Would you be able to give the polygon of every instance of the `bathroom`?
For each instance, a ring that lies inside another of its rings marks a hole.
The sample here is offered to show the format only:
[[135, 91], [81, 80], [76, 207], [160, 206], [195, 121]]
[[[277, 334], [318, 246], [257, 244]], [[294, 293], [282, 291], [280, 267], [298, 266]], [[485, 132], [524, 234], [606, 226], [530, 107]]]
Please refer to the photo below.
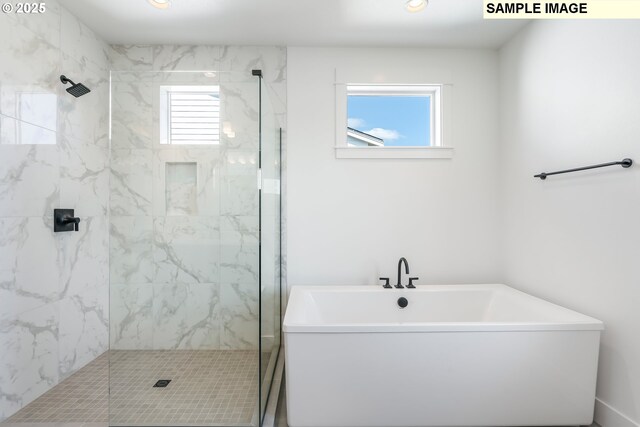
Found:
[[587, 7], [609, 4], [612, 10], [600, 16], [489, 16], [482, 0], [335, 0], [330, 2], [201, 0], [45, 0], [36, 4], [5, 0], [0, 17], [0, 422], [8, 427], [51, 426], [363, 426], [598, 425], [602, 427], [640, 427], [640, 282], [637, 275], [640, 234], [640, 146], [639, 13], [630, 2], [586, 0]]

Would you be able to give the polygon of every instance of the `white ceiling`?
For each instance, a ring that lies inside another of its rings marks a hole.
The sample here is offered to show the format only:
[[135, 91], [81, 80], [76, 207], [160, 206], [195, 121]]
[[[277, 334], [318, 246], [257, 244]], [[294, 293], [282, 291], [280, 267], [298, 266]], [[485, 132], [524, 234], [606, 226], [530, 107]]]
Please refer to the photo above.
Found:
[[145, 0], [59, 0], [63, 5], [111, 44], [217, 44], [272, 45], [381, 46], [480, 47], [499, 47], [524, 25], [525, 21], [485, 21], [482, 17], [482, 0], [431, 0], [429, 6], [421, 12], [412, 14], [403, 9], [405, 0], [172, 0], [172, 7], [165, 10], [155, 9]]

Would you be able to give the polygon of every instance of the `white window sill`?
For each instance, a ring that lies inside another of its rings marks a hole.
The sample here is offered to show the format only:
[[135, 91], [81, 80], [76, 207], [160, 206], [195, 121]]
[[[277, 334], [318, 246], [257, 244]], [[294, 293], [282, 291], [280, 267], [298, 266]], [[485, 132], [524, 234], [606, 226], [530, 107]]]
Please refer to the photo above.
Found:
[[341, 159], [448, 159], [453, 157], [454, 151], [453, 147], [341, 147], [335, 147], [336, 153], [336, 158]]

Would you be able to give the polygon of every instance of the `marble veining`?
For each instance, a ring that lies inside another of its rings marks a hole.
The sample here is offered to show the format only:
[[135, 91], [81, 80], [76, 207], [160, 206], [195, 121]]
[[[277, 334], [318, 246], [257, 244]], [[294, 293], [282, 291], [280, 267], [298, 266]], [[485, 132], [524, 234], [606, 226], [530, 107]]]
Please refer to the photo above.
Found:
[[220, 269], [220, 279], [222, 284], [241, 283], [258, 283], [258, 279], [259, 257], [258, 253], [259, 235], [259, 219], [258, 215], [240, 216], [225, 215], [221, 217], [221, 241], [222, 247]]
[[259, 98], [258, 85], [256, 81], [248, 82], [225, 82], [221, 83], [220, 95], [221, 103], [221, 121], [228, 122], [235, 133], [232, 137], [223, 133], [221, 136], [221, 144], [226, 148], [252, 150], [257, 151], [259, 143]]
[[255, 166], [254, 173], [243, 175], [223, 175], [221, 182], [221, 215], [251, 215], [258, 212], [258, 191], [256, 183], [256, 179], [257, 167]]
[[61, 8], [61, 33], [60, 38], [63, 51], [74, 58], [82, 64], [92, 63], [94, 66], [104, 70], [109, 69], [108, 58], [108, 53], [109, 47], [100, 37], [88, 28], [85, 24], [80, 21], [70, 12], [64, 8]]
[[13, 217], [15, 218], [0, 218], [0, 296], [0, 321], [8, 321], [14, 319], [22, 313], [56, 302], [59, 298], [60, 257], [57, 244], [50, 232], [49, 224], [42, 218]]
[[64, 379], [103, 353], [108, 347], [108, 307], [106, 303], [108, 299], [108, 289], [106, 285], [100, 289], [86, 290], [81, 294], [66, 297], [60, 301], [60, 315], [59, 326], [60, 330], [58, 354], [58, 367], [60, 379]]
[[[259, 133], [258, 80], [250, 74], [253, 68], [263, 68], [266, 84], [265, 101], [272, 98], [271, 110], [280, 118], [286, 113], [286, 53], [285, 48], [220, 46], [112, 46], [109, 53], [113, 66], [113, 102], [111, 209], [111, 346], [120, 349], [180, 349], [195, 348], [254, 349], [258, 347], [258, 190], [256, 185]], [[236, 134], [222, 134], [220, 145], [200, 147], [159, 144], [159, 85], [168, 84], [219, 84], [221, 92], [221, 124]], [[271, 277], [266, 282], [273, 286], [281, 270], [275, 265], [266, 268]], [[193, 190], [193, 165], [178, 172], [171, 167], [195, 163], [195, 204]], [[202, 72], [176, 73], [176, 71], [216, 71], [215, 77], [204, 76]]]
[[[258, 84], [250, 69], [262, 68], [275, 115], [283, 119], [286, 112], [286, 50], [279, 47], [198, 46], [108, 46], [54, 0], [47, 0], [48, 13], [35, 19], [0, 14], [0, 56], [15, 59], [0, 63], [0, 196], [4, 202], [0, 206], [0, 343], [13, 357], [0, 360], [0, 419], [5, 418], [96, 357], [109, 347], [128, 349], [255, 349], [258, 345], [258, 203], [256, 183], [258, 136]], [[236, 134], [224, 135], [217, 147], [161, 147], [157, 141], [158, 85], [165, 83], [220, 84], [223, 101], [222, 119]], [[190, 209], [166, 210], [166, 165], [172, 162], [197, 163], [195, 209], [191, 199], [172, 199]], [[51, 233], [53, 207], [73, 207], [82, 219], [79, 232], [61, 235]], [[78, 99], [68, 95], [58, 80], [62, 72], [90, 87], [91, 93]], [[111, 142], [109, 138], [109, 68], [122, 71], [113, 75]], [[203, 70], [217, 71], [215, 78], [204, 76]], [[191, 70], [199, 73], [165, 73]], [[277, 275], [277, 268], [265, 269]]]
[[262, 69], [266, 83], [286, 83], [286, 48], [274, 46], [218, 46], [214, 45], [200, 46], [168, 45], [116, 45], [109, 48], [109, 56], [114, 70], [121, 71], [203, 71], [207, 70], [216, 71], [221, 71], [221, 81], [252, 82], [256, 80], [251, 74], [251, 69]]
[[128, 284], [137, 283], [153, 283], [155, 274], [155, 265], [153, 261], [153, 218], [149, 216], [118, 216], [112, 215], [110, 219], [110, 280], [112, 285], [120, 283]]
[[41, 145], [25, 145], [7, 146], [1, 145], [0, 150], [0, 198], [4, 201], [0, 205], [0, 217], [27, 216], [44, 216], [50, 214], [59, 197], [59, 184], [60, 180], [59, 171], [59, 150], [57, 146]]
[[63, 247], [59, 250], [63, 255], [63, 268], [61, 274], [59, 340], [59, 370], [61, 378], [64, 378], [95, 358], [108, 348], [108, 237], [107, 220], [105, 216], [87, 218], [79, 232], [66, 235], [61, 241]]
[[37, 144], [42, 145], [56, 145], [56, 132], [52, 130], [20, 120], [0, 114], [0, 145], [12, 145], [16, 144], [21, 145]]
[[152, 151], [148, 149], [111, 149], [111, 180], [110, 184], [111, 204], [111, 215], [150, 215], [152, 211], [153, 177], [152, 170]]
[[221, 348], [228, 349], [257, 349], [259, 344], [258, 339], [259, 317], [258, 319], [259, 303], [259, 288], [256, 282], [248, 284], [241, 284], [237, 283], [221, 285], [221, 330], [220, 334], [221, 344]]
[[220, 340], [218, 326], [219, 296], [217, 284], [198, 284], [179, 285], [171, 284], [164, 285], [160, 284], [153, 285], [153, 316], [154, 322], [153, 349], [218, 349]]
[[0, 364], [0, 401], [2, 405], [0, 409], [0, 417], [4, 418], [31, 401], [57, 383], [59, 378], [57, 359], [58, 323], [59, 310], [58, 303], [50, 304], [22, 313], [10, 320], [0, 322], [0, 346], [3, 350], [2, 364]]
[[3, 61], [0, 70], [0, 114], [22, 120], [45, 128], [50, 127], [55, 120], [56, 106], [48, 101], [40, 103], [38, 111], [34, 112], [34, 102], [27, 102], [28, 108], [24, 109], [21, 100], [46, 99], [57, 96], [59, 71], [61, 66], [60, 51], [45, 38], [40, 37], [25, 26], [19, 24], [17, 20], [12, 21], [6, 14], [0, 14], [0, 38], [4, 42], [0, 44], [0, 57], [14, 59], [10, 61]]
[[152, 83], [130, 82], [114, 82], [112, 88], [112, 148], [117, 149], [150, 149], [153, 135], [152, 121], [153, 109], [153, 87]]
[[281, 82], [286, 80], [286, 48], [282, 47], [258, 46], [225, 46], [221, 49], [220, 56], [220, 61], [222, 70], [233, 71], [229, 76], [234, 77], [240, 75], [250, 75], [252, 69], [263, 69], [263, 77], [266, 82]]
[[220, 65], [219, 59], [220, 55], [220, 46], [195, 46], [173, 45], [161, 45], [153, 47], [153, 69], [166, 71], [177, 70], [191, 70], [195, 71], [202, 70], [220, 70]]
[[218, 217], [168, 216], [154, 218], [154, 235], [153, 256], [156, 269], [155, 283], [181, 284], [188, 283], [218, 283], [218, 264], [220, 250], [219, 239], [219, 221]]
[[[0, 211], [0, 346], [4, 351], [0, 361], [0, 421], [17, 411], [105, 351], [108, 346], [108, 246], [109, 158], [108, 123], [109, 86], [106, 44], [54, 0], [46, 0], [47, 13], [36, 15], [0, 14], [0, 57], [7, 59], [0, 62]], [[53, 233], [53, 209], [58, 207], [75, 208], [81, 222], [78, 233]], [[79, 99], [67, 94], [58, 77], [64, 73], [90, 87], [91, 92]]]
[[197, 192], [197, 162], [169, 162], [165, 164], [165, 197], [166, 211], [167, 215], [198, 215]]
[[43, 39], [55, 47], [60, 47], [61, 8], [57, 1], [53, 1], [47, 0], [45, 13], [33, 14], [21, 14], [15, 13], [7, 15], [16, 19], [17, 23], [32, 31], [34, 34]]
[[153, 70], [153, 47], [149, 45], [111, 45], [108, 51], [110, 65], [112, 70], [117, 71], [122, 71]]
[[286, 82], [279, 81], [279, 82], [268, 83], [266, 86], [267, 95], [271, 104], [278, 122], [283, 128], [286, 127], [286, 99], [287, 93], [286, 86]]
[[61, 137], [60, 142], [60, 206], [77, 206], [77, 215], [102, 216], [107, 215], [109, 199], [109, 149], [98, 144], [84, 144], [80, 141], [74, 140], [68, 137]]
[[151, 349], [153, 345], [153, 284], [149, 283], [139, 284], [110, 284], [110, 349], [133, 350]]

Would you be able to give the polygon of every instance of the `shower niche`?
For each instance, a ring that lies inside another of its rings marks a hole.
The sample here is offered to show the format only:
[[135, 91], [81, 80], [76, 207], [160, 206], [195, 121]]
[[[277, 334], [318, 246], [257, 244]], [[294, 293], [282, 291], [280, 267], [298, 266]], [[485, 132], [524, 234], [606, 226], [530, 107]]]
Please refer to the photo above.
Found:
[[197, 190], [197, 168], [198, 166], [196, 162], [169, 162], [165, 164], [165, 206], [167, 215], [198, 215]]

